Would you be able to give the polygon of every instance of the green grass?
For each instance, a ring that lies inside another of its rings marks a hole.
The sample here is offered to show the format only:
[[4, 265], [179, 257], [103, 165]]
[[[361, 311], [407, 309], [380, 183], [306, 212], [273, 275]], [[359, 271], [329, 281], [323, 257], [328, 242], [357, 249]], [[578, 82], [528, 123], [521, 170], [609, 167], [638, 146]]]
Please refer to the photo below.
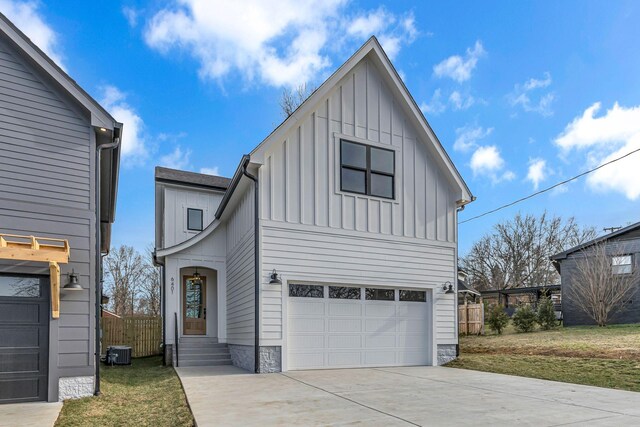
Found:
[[451, 367], [513, 375], [557, 381], [618, 389], [640, 392], [640, 362], [628, 360], [597, 359], [544, 356], [478, 354], [464, 354], [446, 366]]
[[522, 376], [527, 377], [635, 391], [640, 392], [640, 324], [608, 326], [604, 328], [594, 327], [576, 327], [560, 328], [549, 331], [537, 331], [529, 333], [516, 333], [511, 326], [502, 335], [490, 334], [483, 336], [469, 336], [460, 338], [460, 358], [446, 365], [451, 367]]
[[101, 367], [101, 395], [97, 397], [89, 397], [81, 399], [65, 401], [62, 411], [55, 425], [56, 427], [85, 426], [193, 426], [193, 418], [186, 402], [186, 398], [174, 368], [162, 366], [160, 357], [150, 357], [148, 358], [134, 359], [131, 366]]

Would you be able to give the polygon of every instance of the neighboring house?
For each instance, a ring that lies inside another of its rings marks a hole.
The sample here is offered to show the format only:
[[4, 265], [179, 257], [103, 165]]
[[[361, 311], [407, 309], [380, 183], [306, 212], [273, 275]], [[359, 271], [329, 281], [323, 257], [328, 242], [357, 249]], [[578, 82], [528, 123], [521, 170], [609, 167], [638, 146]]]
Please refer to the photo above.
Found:
[[[40, 400], [53, 401], [94, 394], [96, 385], [96, 318], [99, 314], [99, 279], [100, 253], [108, 251], [111, 227], [114, 220], [119, 158], [118, 147], [100, 150], [96, 147], [110, 147], [120, 138], [122, 125], [115, 120], [4, 16], [0, 13], [0, 403]], [[101, 167], [95, 167], [99, 158]]]
[[156, 168], [156, 261], [163, 266], [164, 283], [163, 296], [167, 355], [181, 366], [228, 363], [256, 372], [371, 366], [437, 365], [455, 358], [458, 339], [456, 316], [457, 213], [474, 198], [376, 39], [371, 38], [288, 118], [240, 162], [232, 180]]
[[[574, 285], [574, 277], [578, 263], [586, 256], [588, 256], [589, 248], [596, 244], [606, 244], [606, 251], [611, 254], [613, 269], [614, 274], [626, 274], [640, 268], [640, 222], [631, 225], [572, 248], [550, 257], [561, 276], [562, 294], [562, 310], [563, 322], [565, 326], [584, 325], [596, 324], [588, 315], [578, 308], [574, 302], [567, 296]], [[640, 283], [637, 283], [637, 289], [625, 309], [614, 315], [611, 323], [640, 323]]]
[[475, 303], [481, 301], [481, 293], [469, 285], [466, 281], [468, 274], [462, 267], [458, 267], [457, 271], [457, 275], [458, 283], [457, 281], [458, 303], [460, 305], [470, 302]]

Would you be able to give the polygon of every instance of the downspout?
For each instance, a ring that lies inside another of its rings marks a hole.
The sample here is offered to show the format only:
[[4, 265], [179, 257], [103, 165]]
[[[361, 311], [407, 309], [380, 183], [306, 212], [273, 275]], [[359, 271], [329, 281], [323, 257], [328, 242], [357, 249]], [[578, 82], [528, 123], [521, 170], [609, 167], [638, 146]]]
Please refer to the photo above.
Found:
[[259, 299], [260, 283], [259, 260], [259, 190], [258, 179], [247, 171], [247, 166], [250, 160], [250, 156], [245, 155], [243, 161], [242, 170], [242, 174], [254, 182], [254, 208], [255, 212], [254, 219], [254, 276], [255, 282], [254, 297], [255, 301], [254, 316], [254, 367], [255, 373], [260, 373], [260, 362], [259, 358], [260, 352], [259, 347], [260, 325], [260, 306]]
[[162, 328], [162, 349], [163, 351], [162, 356], [163, 366], [166, 366], [166, 298], [165, 267], [165, 262], [159, 262], [156, 255], [156, 251], [154, 249], [153, 258], [154, 263], [160, 266], [160, 280], [161, 306]]
[[[456, 336], [459, 337], [459, 317], [458, 302], [458, 264], [459, 260], [458, 253], [458, 218], [459, 212], [462, 212], [467, 204], [471, 203], [476, 200], [476, 196], [472, 196], [470, 200], [462, 200], [457, 202], [455, 223], [456, 231], [455, 233], [456, 237], [456, 242], [455, 261], [456, 269], [454, 279], [455, 277], [455, 284], [456, 294], [454, 298], [454, 327], [456, 330]], [[460, 351], [459, 338], [458, 337], [458, 342], [456, 345], [456, 357], [460, 357]]]
[[[100, 335], [101, 331], [100, 326], [101, 302], [102, 292], [102, 267], [101, 226], [102, 222], [101, 218], [100, 187], [100, 176], [101, 156], [102, 150], [109, 149], [116, 149], [120, 144], [120, 138], [115, 138], [112, 143], [104, 144], [97, 146], [96, 151], [95, 185], [96, 225], [96, 278], [97, 280], [95, 292], [95, 383], [94, 396], [100, 395]], [[105, 254], [108, 254], [108, 249]]]

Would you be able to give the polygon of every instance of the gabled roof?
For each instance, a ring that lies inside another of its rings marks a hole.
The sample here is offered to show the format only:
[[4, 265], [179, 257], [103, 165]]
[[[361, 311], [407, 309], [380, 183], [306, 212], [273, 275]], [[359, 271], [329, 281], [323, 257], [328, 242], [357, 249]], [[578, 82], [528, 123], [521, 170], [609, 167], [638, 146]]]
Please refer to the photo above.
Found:
[[121, 124], [116, 121], [103, 107], [84, 90], [63, 70], [36, 45], [2, 13], [0, 13], [0, 32], [4, 35], [27, 56], [30, 61], [47, 74], [65, 91], [82, 106], [91, 113], [91, 124], [96, 127], [101, 127], [110, 130], [117, 128], [121, 128]]
[[422, 140], [432, 141], [438, 156], [450, 174], [460, 191], [459, 205], [465, 205], [475, 199], [467, 185], [429, 124], [421, 110], [408, 90], [393, 65], [375, 36], [373, 36], [341, 66], [316, 90], [284, 121], [250, 153], [252, 162], [262, 163], [265, 147], [280, 140], [287, 133], [321, 100], [326, 97], [337, 84], [366, 57], [373, 59], [381, 69], [383, 78], [389, 82], [393, 93], [403, 99], [412, 114], [416, 119], [416, 127], [418, 134], [422, 134]]
[[225, 177], [178, 170], [157, 166], [155, 169], [155, 179], [159, 182], [163, 182], [188, 185], [200, 187], [210, 188], [218, 190], [227, 190], [232, 179]]
[[640, 229], [640, 222], [625, 227], [611, 233], [604, 235], [592, 240], [576, 246], [567, 250], [557, 254], [550, 257], [551, 260], [556, 261], [567, 258], [568, 255], [604, 241], [619, 237], [620, 237], [626, 234]]

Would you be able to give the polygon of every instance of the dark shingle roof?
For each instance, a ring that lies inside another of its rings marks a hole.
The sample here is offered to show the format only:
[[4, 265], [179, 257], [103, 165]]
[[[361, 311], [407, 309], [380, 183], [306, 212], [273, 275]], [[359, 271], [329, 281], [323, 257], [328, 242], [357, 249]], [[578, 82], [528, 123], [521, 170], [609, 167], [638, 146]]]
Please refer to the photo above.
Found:
[[157, 181], [181, 184], [226, 190], [229, 186], [231, 179], [224, 177], [179, 170], [157, 166], [155, 169], [155, 180]]
[[611, 233], [604, 235], [592, 240], [569, 249], [552, 256], [549, 258], [553, 261], [557, 261], [566, 258], [570, 254], [604, 241], [624, 235], [640, 229], [640, 222], [638, 222], [625, 227]]

